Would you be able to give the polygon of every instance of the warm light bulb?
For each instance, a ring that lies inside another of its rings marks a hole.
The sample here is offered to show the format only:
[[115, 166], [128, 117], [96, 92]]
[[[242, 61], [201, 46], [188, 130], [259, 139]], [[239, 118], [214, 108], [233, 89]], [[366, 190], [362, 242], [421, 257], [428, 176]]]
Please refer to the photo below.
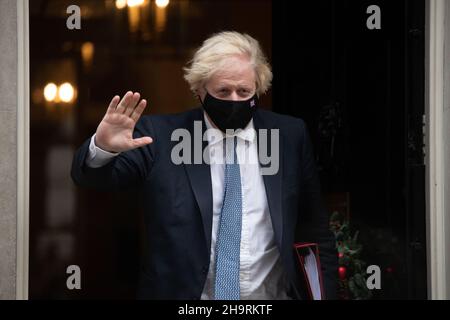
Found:
[[56, 85], [53, 83], [49, 83], [45, 86], [44, 91], [44, 97], [46, 101], [50, 102], [55, 100], [57, 93], [58, 90]]
[[69, 83], [63, 83], [59, 88], [59, 97], [61, 100], [62, 101], [67, 103], [72, 101], [74, 97], [74, 90], [73, 86]]
[[91, 42], [85, 42], [81, 47], [81, 51], [82, 59], [85, 65], [87, 66], [91, 65], [93, 60], [95, 49], [94, 44]]
[[130, 7], [140, 6], [144, 4], [145, 0], [127, 0], [127, 5]]
[[125, 8], [127, 4], [127, 0], [116, 0], [115, 4], [117, 9], [121, 9]]
[[169, 0], [156, 0], [155, 5], [156, 3], [156, 6], [160, 8], [164, 8], [167, 7], [168, 3], [169, 5]]

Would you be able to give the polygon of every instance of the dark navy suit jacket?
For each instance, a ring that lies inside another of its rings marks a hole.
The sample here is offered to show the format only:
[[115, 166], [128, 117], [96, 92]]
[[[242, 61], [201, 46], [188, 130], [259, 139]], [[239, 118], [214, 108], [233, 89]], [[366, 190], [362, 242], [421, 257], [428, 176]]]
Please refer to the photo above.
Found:
[[[144, 147], [122, 153], [102, 168], [89, 168], [85, 163], [89, 147], [89, 139], [78, 149], [73, 159], [71, 175], [76, 185], [101, 190], [119, 190], [136, 186], [143, 192], [147, 248], [140, 277], [138, 297], [148, 299], [200, 299], [210, 263], [212, 217], [212, 190], [209, 164], [174, 164], [171, 160], [171, 150], [179, 141], [171, 141], [171, 134], [175, 129], [184, 128], [193, 133], [195, 121], [202, 121], [202, 129], [206, 130], [202, 109], [198, 108], [179, 114], [142, 116], [135, 128], [134, 137], [151, 136], [155, 142]], [[301, 299], [306, 297], [301, 281], [293, 244], [298, 241], [319, 242], [320, 255], [326, 298], [336, 298], [337, 255], [334, 236], [328, 229], [328, 215], [322, 203], [319, 180], [314, 161], [313, 150], [305, 123], [299, 119], [258, 109], [253, 117], [255, 129], [279, 129], [280, 141], [279, 145], [280, 155], [278, 174], [263, 176], [272, 223], [283, 266], [290, 283], [288, 291], [293, 298]]]

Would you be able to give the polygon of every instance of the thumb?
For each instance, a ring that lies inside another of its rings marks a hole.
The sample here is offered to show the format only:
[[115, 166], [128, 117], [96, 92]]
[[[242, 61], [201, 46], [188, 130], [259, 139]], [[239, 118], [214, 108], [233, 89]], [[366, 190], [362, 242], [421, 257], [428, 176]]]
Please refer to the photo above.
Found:
[[133, 144], [135, 148], [143, 147], [144, 146], [149, 144], [153, 142], [153, 139], [150, 137], [143, 137], [139, 138], [133, 139]]

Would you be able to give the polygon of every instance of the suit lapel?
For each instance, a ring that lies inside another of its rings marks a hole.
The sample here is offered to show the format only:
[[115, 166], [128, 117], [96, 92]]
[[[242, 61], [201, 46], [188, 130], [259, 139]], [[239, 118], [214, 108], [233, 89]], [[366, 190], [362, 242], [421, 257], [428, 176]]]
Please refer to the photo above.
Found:
[[202, 160], [200, 164], [195, 164], [193, 161], [194, 147], [195, 139], [197, 139], [194, 134], [194, 121], [201, 121], [202, 125], [201, 137], [200, 137], [202, 144], [202, 156], [204, 148], [207, 146], [207, 141], [203, 141], [203, 134], [206, 128], [204, 121], [202, 109], [200, 109], [195, 114], [188, 129], [191, 135], [192, 164], [183, 164], [187, 173], [187, 175], [201, 214], [203, 223], [205, 239], [209, 255], [211, 244], [212, 222], [213, 209], [212, 202], [212, 190], [210, 166]]
[[[282, 139], [280, 133], [279, 148], [279, 169], [277, 173], [273, 175], [263, 175], [263, 177], [268, 203], [270, 213], [275, 235], [279, 249], [281, 250], [282, 246], [283, 230], [282, 203], [282, 166], [283, 162]], [[267, 119], [264, 119], [262, 114], [257, 110], [254, 115], [254, 126], [257, 134], [258, 156], [259, 158], [260, 146], [260, 136], [259, 129], [267, 129], [267, 141], [268, 145], [267, 150], [272, 157], [271, 152], [272, 148], [270, 134], [270, 129], [279, 129], [268, 123]], [[271, 165], [265, 165], [260, 162], [261, 167], [267, 166]]]
[[[212, 202], [212, 190], [210, 166], [202, 160], [200, 164], [183, 164], [185, 168], [196, 200], [199, 207], [202, 218], [204, 230], [204, 234], [208, 252], [210, 252], [211, 246], [212, 220], [213, 209]], [[265, 187], [271, 219], [277, 243], [280, 250], [282, 246], [283, 225], [282, 208], [282, 180], [283, 162], [282, 139], [280, 134], [279, 149], [279, 169], [277, 173], [273, 175], [263, 175], [263, 179]], [[258, 152], [259, 155], [260, 144], [259, 129], [267, 129], [268, 152], [270, 155], [272, 149], [270, 135], [270, 129], [279, 129], [272, 126], [261, 114], [258, 109], [254, 115], [254, 126], [256, 131]], [[202, 121], [202, 138], [206, 127], [204, 122], [202, 109], [200, 109], [193, 116], [192, 123], [188, 129], [191, 134], [194, 138], [194, 121]], [[207, 141], [202, 140], [202, 151], [207, 145]], [[194, 150], [194, 139], [192, 138], [192, 150]], [[262, 168], [265, 164], [260, 164]]]

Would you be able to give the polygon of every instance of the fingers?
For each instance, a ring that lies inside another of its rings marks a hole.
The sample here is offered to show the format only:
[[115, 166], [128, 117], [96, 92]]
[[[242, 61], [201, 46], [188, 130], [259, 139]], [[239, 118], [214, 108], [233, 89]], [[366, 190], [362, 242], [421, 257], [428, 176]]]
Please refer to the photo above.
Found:
[[129, 103], [124, 111], [124, 114], [128, 116], [130, 116], [138, 103], [140, 99], [140, 94], [136, 92], [137, 93], [134, 93]]
[[141, 115], [147, 104], [147, 101], [144, 99], [143, 99], [134, 110], [130, 117], [136, 122], [137, 122]]
[[117, 106], [115, 112], [119, 113], [123, 113], [126, 109], [128, 105], [133, 97], [133, 93], [130, 91], [128, 91], [124, 96], [120, 102]]
[[107, 110], [107, 114], [115, 112], [117, 113], [121, 113], [132, 118], [136, 123], [146, 106], [147, 103], [146, 100], [142, 100], [139, 102], [140, 98], [140, 94], [138, 92], [134, 93], [130, 91], [128, 91], [121, 100], [119, 96], [116, 95], [111, 101], [109, 106]]
[[116, 109], [118, 102], [119, 104], [120, 98], [120, 97], [116, 95], [117, 96], [114, 96], [110, 103], [106, 113], [109, 114], [113, 113]]
[[153, 139], [150, 137], [140, 137], [142, 138], [133, 139], [133, 144], [134, 148], [137, 148], [142, 147], [149, 144], [153, 142]]

